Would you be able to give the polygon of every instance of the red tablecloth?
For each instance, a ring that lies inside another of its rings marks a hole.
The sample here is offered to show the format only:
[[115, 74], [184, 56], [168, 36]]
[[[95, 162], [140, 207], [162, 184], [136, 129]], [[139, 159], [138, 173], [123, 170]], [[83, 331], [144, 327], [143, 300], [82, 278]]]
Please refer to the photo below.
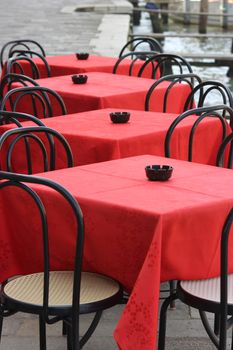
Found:
[[[58, 131], [66, 138], [71, 147], [74, 158], [74, 165], [82, 165], [143, 154], [147, 154], [164, 155], [164, 142], [167, 130], [170, 125], [177, 116], [176, 114], [165, 114], [153, 112], [148, 112], [132, 110], [128, 110], [131, 115], [128, 124], [113, 124], [109, 117], [109, 113], [118, 109], [103, 109], [101, 110], [91, 111], [59, 117], [44, 119], [43, 121], [45, 125]], [[210, 118], [203, 121], [197, 129], [194, 141], [193, 150], [193, 161], [202, 163], [215, 165], [217, 151], [221, 142], [221, 127], [218, 119]], [[171, 143], [171, 157], [174, 158], [187, 160], [188, 156], [188, 148], [187, 146], [190, 130], [197, 117], [193, 116], [186, 119], [178, 126]], [[13, 163], [15, 171], [19, 172], [25, 170], [25, 162], [22, 156], [24, 149], [21, 144], [17, 150], [13, 154]], [[41, 154], [36, 146], [33, 150], [33, 163], [35, 165], [33, 172], [42, 172], [42, 167]], [[56, 147], [58, 159], [57, 165], [57, 169], [66, 167], [64, 154], [58, 144]], [[6, 125], [0, 127], [0, 135], [7, 130], [16, 125]], [[5, 169], [5, 151], [1, 149], [2, 169]], [[30, 126], [31, 122], [23, 122], [22, 126]]]
[[[113, 68], [118, 59], [119, 58], [100, 56], [90, 55], [87, 60], [83, 60], [77, 59], [75, 54], [69, 54], [71, 55], [57, 56], [46, 56], [46, 59], [51, 69], [51, 77], [73, 74], [77, 74], [87, 72], [102, 72], [111, 73], [113, 72]], [[132, 60], [128, 59], [124, 59], [119, 65], [117, 70], [117, 74], [129, 75], [129, 71]], [[40, 59], [35, 58], [33, 60], [37, 65], [39, 69], [41, 78], [47, 77], [45, 67]], [[134, 64], [132, 72], [132, 76], [136, 76], [140, 68], [145, 61], [138, 60]], [[27, 61], [21, 63], [26, 73], [32, 75]], [[149, 64], [142, 76], [150, 78], [151, 76], [151, 68]], [[159, 78], [159, 71], [156, 75], [157, 78]]]
[[[116, 75], [107, 73], [91, 72], [86, 74], [88, 75], [88, 80], [86, 84], [73, 84], [70, 75], [41, 79], [36, 80], [40, 85], [54, 90], [61, 95], [66, 105], [69, 114], [83, 111], [99, 109], [111, 107], [119, 108], [144, 110], [145, 106], [145, 98], [147, 92], [153, 83], [152, 79], [132, 77], [121, 75]], [[170, 113], [182, 113], [186, 98], [190, 91], [190, 87], [185, 84], [176, 84], [169, 94], [167, 112]], [[164, 81], [155, 90], [151, 101], [150, 108], [152, 111], [163, 112], [164, 95], [169, 82]], [[21, 99], [19, 110], [23, 112], [32, 113], [32, 110], [29, 106], [28, 99]], [[55, 109], [55, 115], [57, 115]]]
[[[131, 295], [115, 331], [115, 337], [121, 350], [154, 350], [156, 346], [156, 337], [159, 289], [160, 281], [175, 279], [191, 279], [211, 277], [219, 274], [219, 247], [220, 235], [225, 218], [233, 204], [232, 170], [168, 159], [148, 155], [129, 158], [51, 172], [40, 175], [62, 184], [78, 199], [84, 213], [86, 232], [84, 255], [84, 269], [103, 273], [119, 280]], [[15, 274], [27, 273], [40, 270], [43, 262], [38, 258], [39, 250], [40, 231], [38, 227], [36, 214], [28, 215], [32, 208], [30, 203], [27, 207], [23, 194], [15, 189], [12, 196], [1, 191], [1, 236], [0, 255], [1, 261], [0, 280]], [[65, 269], [71, 266], [71, 252], [74, 247], [75, 236], [72, 230], [74, 224], [61, 199], [50, 190], [43, 190], [40, 185], [37, 190], [41, 193], [48, 211], [48, 220], [51, 238], [51, 265], [57, 269]], [[149, 164], [171, 164], [174, 168], [172, 178], [167, 182], [151, 182], [146, 179], [144, 167]], [[20, 227], [17, 214], [24, 220]], [[17, 212], [16, 207], [17, 203], [24, 203]], [[233, 260], [229, 270], [233, 271]], [[32, 227], [36, 232], [31, 233]], [[7, 210], [9, 203], [11, 210]]]

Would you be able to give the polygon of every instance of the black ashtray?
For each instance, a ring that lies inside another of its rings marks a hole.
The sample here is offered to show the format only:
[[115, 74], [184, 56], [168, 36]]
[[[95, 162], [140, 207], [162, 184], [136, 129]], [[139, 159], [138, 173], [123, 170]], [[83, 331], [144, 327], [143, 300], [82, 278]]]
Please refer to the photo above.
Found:
[[79, 60], [87, 60], [89, 56], [89, 53], [79, 52], [81, 53], [76, 53], [76, 58]]
[[74, 84], [85, 84], [87, 82], [88, 76], [86, 75], [72, 75], [72, 80]]
[[149, 165], [145, 167], [146, 174], [149, 180], [154, 181], [167, 181], [171, 176], [174, 168], [168, 165]]
[[113, 112], [109, 114], [112, 122], [115, 123], [127, 123], [129, 121], [130, 117], [130, 113], [128, 112]]

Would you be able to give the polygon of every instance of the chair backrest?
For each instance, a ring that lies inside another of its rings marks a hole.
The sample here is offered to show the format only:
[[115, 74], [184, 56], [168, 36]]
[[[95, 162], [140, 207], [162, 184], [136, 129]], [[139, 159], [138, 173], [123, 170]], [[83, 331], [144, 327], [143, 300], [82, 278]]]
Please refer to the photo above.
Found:
[[168, 129], [166, 134], [164, 146], [165, 148], [165, 157], [172, 157], [171, 152], [171, 142], [173, 134], [176, 128], [183, 120], [192, 116], [197, 116], [190, 130], [188, 143], [187, 156], [188, 161], [193, 161], [193, 146], [195, 134], [197, 130], [198, 126], [204, 119], [209, 118], [213, 118], [220, 121], [219, 122], [222, 129], [222, 135], [220, 143], [225, 139], [227, 132], [227, 122], [224, 116], [226, 110], [229, 114], [231, 119], [233, 120], [233, 109], [227, 106], [223, 105], [218, 105], [214, 106], [197, 108], [192, 109], [185, 112], [178, 116], [172, 123]]
[[[155, 77], [157, 71], [159, 71], [161, 77], [166, 75], [175, 74], [181, 74], [194, 73], [190, 64], [186, 59], [181, 56], [174, 54], [160, 53], [162, 54], [157, 54], [148, 58], [142, 66], [139, 71], [138, 76], [142, 76], [143, 73], [146, 68], [153, 62], [155, 69], [154, 75]], [[178, 72], [173, 72], [173, 66], [179, 67], [178, 68]]]
[[[11, 73], [3, 76], [0, 82], [0, 100], [1, 102], [4, 96], [8, 91], [12, 89], [12, 85], [17, 82], [17, 86], [20, 85], [18, 86], [22, 85], [22, 87], [27, 86], [39, 86], [39, 84], [33, 79], [27, 76], [20, 74]], [[12, 103], [11, 105], [11, 110], [12, 108]], [[11, 100], [10, 103], [12, 102]]]
[[220, 326], [219, 345], [219, 349], [226, 349], [227, 335], [227, 329], [228, 301], [228, 266], [229, 244], [229, 236], [232, 232], [233, 214], [233, 208], [231, 208], [225, 221], [223, 227], [221, 239], [221, 261], [220, 259], [221, 267], [220, 290]]
[[[1, 68], [3, 68], [4, 64], [5, 61], [12, 56], [12, 52], [16, 51], [17, 50], [32, 51], [37, 52], [43, 56], [45, 57], [46, 56], [45, 52], [43, 48], [38, 42], [34, 40], [24, 39], [20, 39], [18, 40], [14, 40], [10, 41], [3, 45], [3, 46], [0, 52], [0, 60]], [[32, 57], [30, 54], [28, 56]]]
[[[74, 246], [74, 251], [69, 252], [73, 263], [71, 269], [74, 273], [73, 280], [72, 307], [72, 326], [76, 325], [75, 330], [79, 328], [79, 319], [80, 289], [84, 236], [84, 223], [82, 211], [77, 201], [72, 194], [59, 184], [45, 178], [4, 172], [0, 170], [0, 188], [2, 201], [6, 196], [8, 201], [4, 201], [4, 207], [9, 214], [12, 209], [12, 200], [14, 203], [14, 210], [18, 215], [14, 229], [20, 233], [20, 230], [25, 229], [25, 216], [20, 215], [23, 201], [23, 205], [27, 211], [27, 220], [37, 220], [38, 225], [30, 225], [30, 234], [24, 236], [31, 240], [37, 241], [38, 247], [34, 250], [38, 260], [42, 261], [42, 265], [44, 277], [43, 300], [43, 319], [50, 324], [58, 320], [49, 314], [49, 292], [50, 288], [49, 277], [52, 270], [50, 258], [52, 254], [50, 254], [53, 247], [50, 231], [54, 229], [53, 225], [49, 225], [50, 219], [56, 217], [56, 224], [64, 226], [64, 233], [66, 229], [65, 225], [69, 222], [73, 231], [76, 242]], [[53, 202], [59, 201], [70, 217], [69, 221], [62, 220], [63, 216], [61, 212], [56, 213], [56, 205], [49, 204], [47, 200], [47, 196], [43, 195], [43, 191], [50, 191]]]
[[[196, 107], [204, 107], [209, 102], [210, 105], [215, 98], [216, 104], [222, 104], [227, 105], [232, 108], [233, 108], [233, 97], [231, 92], [229, 88], [222, 83], [218, 81], [205, 81], [195, 86], [195, 87], [190, 93], [188, 97], [187, 98], [184, 108], [184, 110], [188, 110], [190, 106], [191, 103], [195, 102]], [[220, 97], [220, 100], [216, 101], [217, 97]], [[209, 101], [208, 102], [208, 97], [212, 99]]]
[[5, 74], [14, 73], [25, 75], [30, 77], [33, 79], [39, 79], [41, 78], [40, 69], [32, 58], [26, 55], [29, 54], [33, 55], [40, 59], [42, 62], [44, 67], [43, 72], [45, 69], [45, 77], [50, 77], [51, 75], [51, 70], [49, 65], [45, 57], [33, 51], [27, 51], [19, 50], [21, 51], [16, 51], [22, 54], [17, 56], [9, 58], [6, 63], [6, 66], [4, 70]]
[[[121, 66], [124, 62], [126, 60], [131, 59], [131, 64], [129, 65], [128, 74], [130, 76], [138, 76], [140, 69], [148, 59], [152, 56], [156, 55], [156, 51], [134, 51], [136, 52], [131, 51], [133, 52], [128, 52], [118, 58], [113, 68], [113, 74], [117, 74], [119, 71]], [[159, 75], [159, 70], [155, 71], [155, 66], [153, 61], [150, 62], [150, 65], [147, 66], [149, 73], [147, 76], [149, 78], [153, 78], [153, 80], [156, 76], [156, 71], [157, 73], [158, 71], [157, 76]], [[139, 76], [143, 76], [142, 74]]]
[[[189, 86], [190, 90], [191, 91], [192, 91], [196, 82], [201, 83], [202, 82], [201, 78], [197, 75], [192, 73], [188, 74], [175, 74], [169, 75], [162, 77], [152, 84], [146, 95], [145, 104], [145, 111], [149, 111], [150, 110], [151, 100], [158, 87], [165, 82], [169, 83], [168, 87], [166, 89], [163, 100], [163, 105], [162, 112], [165, 113], [167, 112], [167, 103], [170, 95], [174, 87], [178, 84], [185, 84]], [[186, 99], [185, 99], [184, 104], [185, 106], [185, 103]], [[179, 96], [177, 96], [178, 100]]]
[[163, 52], [163, 49], [160, 43], [155, 38], [149, 37], [135, 37], [126, 43], [122, 48], [119, 54], [119, 57], [123, 56], [126, 52], [131, 51], [141, 51], [146, 49], [148, 52], [148, 48], [150, 51]]
[[216, 165], [220, 167], [224, 167], [226, 165], [227, 168], [232, 169], [233, 167], [233, 132], [227, 136], [223, 141], [219, 148], [217, 156], [217, 160]]
[[64, 102], [60, 95], [55, 91], [51, 89], [45, 87], [37, 86], [29, 86], [23, 87], [15, 88], [7, 92], [0, 103], [0, 110], [6, 110], [10, 102], [12, 111], [17, 111], [23, 99], [26, 99], [27, 111], [31, 109], [30, 113], [39, 118], [46, 118], [61, 115], [66, 115], [67, 113], [66, 107]]
[[[21, 127], [8, 130], [1, 135], [0, 140], [0, 151], [2, 164], [1, 169], [5, 169], [10, 172], [31, 174], [55, 170], [57, 167], [57, 163], [62, 161], [62, 168], [73, 167], [73, 155], [69, 144], [65, 138], [60, 133], [53, 129], [42, 126], [32, 126], [30, 127]], [[25, 157], [25, 164], [21, 165]], [[25, 147], [25, 152], [23, 148], [23, 147]], [[65, 163], [63, 162], [65, 157]], [[12, 164], [14, 159], [14, 165]]]
[[21, 113], [9, 111], [1, 111], [0, 109], [0, 126], [3, 125], [10, 124], [14, 124], [18, 127], [22, 127], [24, 126], [20, 123], [26, 121], [30, 121], [34, 124], [40, 126], [45, 126], [45, 124], [39, 119], [34, 116], [25, 113]]

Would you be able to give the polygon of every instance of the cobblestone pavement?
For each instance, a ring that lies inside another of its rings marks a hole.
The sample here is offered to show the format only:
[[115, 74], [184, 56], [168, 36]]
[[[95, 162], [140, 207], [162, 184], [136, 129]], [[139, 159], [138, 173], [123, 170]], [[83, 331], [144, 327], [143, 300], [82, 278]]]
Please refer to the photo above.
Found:
[[[0, 47], [7, 41], [19, 38], [28, 38], [36, 40], [42, 44], [47, 54], [51, 55], [65, 53], [71, 53], [81, 49], [86, 50], [90, 49], [89, 43], [96, 33], [97, 29], [101, 22], [103, 15], [89, 12], [83, 12], [61, 13], [63, 7], [80, 3], [80, 1], [75, 2], [67, 0], [9, 0], [0, 0], [0, 7], [1, 18], [0, 25]], [[81, 3], [90, 3], [90, 1], [81, 0]], [[98, 1], [91, 1], [94, 3]]]

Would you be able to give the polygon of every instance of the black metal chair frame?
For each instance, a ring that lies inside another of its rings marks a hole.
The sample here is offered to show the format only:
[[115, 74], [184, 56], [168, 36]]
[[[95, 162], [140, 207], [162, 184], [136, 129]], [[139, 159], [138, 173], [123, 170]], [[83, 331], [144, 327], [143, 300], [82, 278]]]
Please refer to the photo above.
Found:
[[[39, 315], [40, 327], [40, 349], [46, 350], [46, 324], [53, 324], [59, 321], [63, 321], [66, 325], [67, 329], [67, 349], [77, 350], [81, 349], [91, 336], [99, 322], [103, 309], [113, 306], [122, 298], [122, 289], [110, 299], [104, 300], [97, 305], [85, 304], [80, 306], [80, 286], [82, 267], [84, 236], [84, 223], [82, 211], [76, 199], [62, 186], [48, 179], [32, 176], [2, 172], [1, 170], [0, 175], [1, 182], [0, 185], [0, 190], [8, 187], [17, 188], [25, 192], [33, 201], [37, 207], [40, 219], [42, 238], [43, 238], [44, 276], [43, 301], [43, 306], [25, 304], [18, 301], [16, 302], [8, 298], [2, 293], [1, 299], [0, 316], [0, 340], [1, 338], [3, 318], [11, 315], [19, 311], [33, 313]], [[74, 266], [73, 286], [72, 297], [72, 306], [49, 307], [49, 291], [50, 287], [49, 278], [50, 273], [49, 246], [49, 231], [47, 223], [47, 214], [43, 202], [38, 193], [31, 187], [27, 184], [39, 184], [43, 186], [51, 188], [64, 198], [71, 209], [75, 219], [76, 231], [76, 240]], [[95, 316], [91, 324], [81, 340], [79, 340], [79, 315], [83, 313], [91, 313], [95, 311]]]
[[10, 124], [14, 123], [17, 127], [23, 127], [23, 124], [22, 126], [21, 121], [31, 121], [35, 124], [39, 126], [45, 126], [45, 124], [39, 119], [34, 116], [29, 114], [16, 112], [6, 111], [1, 111], [0, 109], [0, 125]]
[[[14, 148], [19, 141], [23, 139], [25, 142], [26, 150], [26, 154], [28, 174], [32, 174], [32, 162], [29, 143], [30, 138], [38, 145], [40, 150], [42, 154], [44, 167], [44, 172], [51, 171], [56, 169], [56, 150], [55, 146], [54, 137], [62, 145], [66, 155], [67, 163], [67, 167], [73, 167], [73, 158], [72, 151], [69, 144], [65, 138], [60, 133], [53, 129], [43, 126], [32, 126], [30, 127], [23, 127], [11, 129], [2, 134], [0, 138], [0, 153], [3, 146], [7, 140], [13, 136], [15, 137], [10, 141], [7, 151], [6, 158], [6, 166], [8, 172], [12, 172], [12, 155]], [[43, 142], [40, 137], [35, 134], [45, 134], [49, 144], [49, 157], [45, 146]]]
[[[113, 74], [117, 74], [117, 70], [123, 60], [128, 58], [132, 60], [131, 64], [129, 66], [129, 76], [132, 76], [134, 64], [139, 60], [143, 61], [147, 60], [152, 56], [150, 55], [154, 55], [157, 53], [154, 51], [137, 51], [133, 52], [129, 52], [119, 57], [115, 64], [113, 68]], [[155, 66], [153, 61], [150, 62], [152, 69], [151, 78], [154, 79], [155, 77], [155, 72], [154, 74], [155, 68]]]
[[[165, 157], [171, 157], [171, 151], [170, 144], [173, 133], [176, 127], [181, 121], [190, 116], [194, 115], [198, 116], [190, 130], [188, 146], [188, 155], [187, 160], [191, 162], [192, 160], [193, 143], [196, 130], [198, 126], [205, 118], [210, 117], [216, 118], [220, 121], [222, 128], [222, 141], [225, 139], [227, 130], [226, 121], [224, 114], [226, 110], [229, 114], [232, 121], [233, 119], [233, 109], [227, 106], [223, 105], [218, 105], [214, 106], [197, 108], [192, 109], [185, 112], [178, 116], [172, 123], [168, 129], [166, 135], [164, 144], [165, 150]], [[222, 110], [222, 115], [217, 112]]]
[[40, 77], [40, 71], [37, 65], [33, 60], [34, 55], [42, 61], [45, 68], [47, 77], [51, 77], [51, 69], [45, 57], [39, 53], [36, 52], [31, 50], [13, 50], [10, 57], [7, 61], [6, 66], [6, 74], [13, 73], [11, 72], [16, 73], [15, 69], [17, 66], [21, 73], [22, 74], [27, 75], [24, 73], [24, 69], [23, 66], [17, 61], [22, 61], [24, 56], [24, 61], [26, 60], [30, 65], [31, 66], [32, 74], [32, 78], [35, 79], [39, 79]]
[[157, 54], [148, 58], [139, 70], [138, 77], [142, 77], [141, 76], [146, 67], [152, 62], [154, 63], [154, 67], [153, 78], [155, 78], [157, 71], [159, 71], [161, 77], [170, 74], [167, 74], [167, 70], [169, 67], [169, 72], [172, 68], [172, 65], [175, 65], [179, 67], [179, 74], [187, 74], [187, 72], [183, 72], [183, 66], [187, 66], [188, 73], [194, 73], [190, 64], [186, 59], [181, 56], [173, 54], [160, 53], [162, 54]]
[[224, 154], [228, 145], [229, 145], [229, 151], [227, 163], [227, 167], [230, 169], [232, 169], [233, 163], [233, 132], [230, 134], [225, 138], [220, 146], [217, 156], [217, 163], [216, 161], [217, 166], [222, 167], [224, 167]]
[[[49, 98], [49, 94], [55, 98], [61, 109], [61, 115], [66, 115], [67, 113], [66, 107], [64, 102], [60, 95], [55, 91], [51, 89], [45, 87], [39, 86], [27, 86], [23, 87], [15, 88], [6, 93], [2, 100], [0, 104], [0, 110], [4, 110], [6, 107], [7, 100], [11, 101], [12, 105], [11, 107], [13, 111], [15, 111], [18, 103], [24, 96], [30, 96], [32, 99], [33, 115], [37, 116], [36, 102], [40, 102], [42, 106], [43, 110], [43, 114], [45, 118], [53, 117], [53, 109]], [[17, 96], [13, 102], [13, 95]]]
[[[221, 253], [220, 262], [221, 266], [220, 271], [220, 302], [218, 303], [208, 300], [199, 298], [190, 294], [183, 290], [179, 281], [177, 285], [177, 291], [163, 302], [160, 313], [159, 339], [158, 346], [158, 350], [164, 350], [165, 348], [166, 327], [167, 309], [172, 300], [180, 299], [182, 302], [199, 310], [200, 316], [205, 329], [212, 342], [220, 350], [226, 350], [227, 333], [227, 329], [233, 325], [233, 306], [227, 302], [228, 298], [228, 251], [229, 249], [228, 244], [229, 236], [233, 220], [233, 207], [228, 214], [223, 227], [221, 238]], [[206, 316], [206, 312], [211, 312], [218, 316], [219, 328], [217, 331], [212, 329]], [[231, 316], [228, 320], [228, 315]]]
[[199, 84], [203, 81], [201, 79], [198, 75], [191, 73], [187, 74], [175, 74], [164, 76], [162, 77], [152, 84], [146, 95], [145, 104], [145, 111], [149, 111], [150, 109], [150, 100], [151, 96], [156, 88], [162, 83], [166, 81], [169, 82], [170, 80], [170, 83], [166, 90], [164, 97], [163, 106], [163, 113], [166, 113], [167, 107], [167, 101], [170, 93], [173, 87], [177, 84], [185, 83], [189, 85], [191, 90], [194, 88], [194, 84], [195, 78]]
[[156, 39], [148, 37], [135, 37], [126, 43], [121, 50], [119, 54], [119, 58], [120, 57], [124, 54], [125, 49], [135, 43], [136, 44], [131, 47], [130, 51], [135, 51], [137, 47], [143, 43], [145, 43], [149, 44], [151, 51], [162, 52], [163, 52], [163, 49], [161, 45]]
[[[23, 87], [30, 86], [40, 86], [35, 80], [27, 76], [21, 74], [11, 73], [9, 74], [7, 74], [1, 79], [0, 84], [0, 100], [1, 102], [3, 98], [6, 93], [12, 89], [12, 84], [16, 83], [17, 82], [21, 84], [22, 84]], [[13, 102], [11, 98], [10, 101], [11, 108], [13, 108]], [[27, 84], [29, 83], [30, 85]], [[5, 90], [6, 87], [6, 92]]]
[[17, 40], [14, 40], [10, 41], [3, 45], [3, 46], [0, 52], [0, 60], [1, 68], [3, 68], [4, 64], [4, 53], [7, 49], [8, 46], [12, 45], [9, 50], [7, 59], [8, 58], [11, 57], [12, 51], [16, 49], [18, 46], [22, 48], [22, 46], [25, 50], [30, 51], [30, 44], [38, 48], [42, 56], [46, 56], [45, 52], [43, 48], [37, 41], [26, 39], [21, 39]]
[[[212, 91], [215, 90], [219, 92], [222, 97], [223, 102], [226, 106], [228, 101], [230, 107], [233, 108], [233, 97], [231, 92], [229, 88], [220, 82], [216, 81], [214, 81], [208, 80], [210, 81], [201, 82], [199, 85], [195, 86], [193, 90], [192, 90], [187, 98], [184, 108], [184, 111], [188, 109], [190, 105], [190, 103], [193, 103], [195, 96], [196, 93], [199, 92], [199, 97], [197, 102], [196, 100], [196, 106], [199, 107], [203, 107], [208, 94]], [[208, 87], [205, 92], [204, 89], [205, 87]], [[231, 124], [232, 128], [233, 130], [233, 124]]]

